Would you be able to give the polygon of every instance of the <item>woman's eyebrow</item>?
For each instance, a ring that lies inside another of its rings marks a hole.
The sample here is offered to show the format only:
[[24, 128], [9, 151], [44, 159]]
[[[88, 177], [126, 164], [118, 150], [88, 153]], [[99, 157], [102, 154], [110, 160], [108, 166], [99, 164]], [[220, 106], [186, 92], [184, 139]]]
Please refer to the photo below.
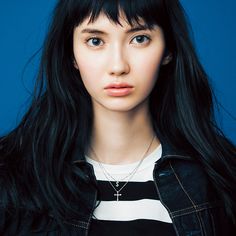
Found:
[[[94, 34], [107, 35], [109, 34], [105, 32], [97, 29], [90, 28], [86, 28], [82, 30], [81, 33], [89, 33]], [[124, 32], [128, 34], [144, 30], [150, 30], [151, 28], [147, 26], [136, 26], [138, 27], [134, 27]]]

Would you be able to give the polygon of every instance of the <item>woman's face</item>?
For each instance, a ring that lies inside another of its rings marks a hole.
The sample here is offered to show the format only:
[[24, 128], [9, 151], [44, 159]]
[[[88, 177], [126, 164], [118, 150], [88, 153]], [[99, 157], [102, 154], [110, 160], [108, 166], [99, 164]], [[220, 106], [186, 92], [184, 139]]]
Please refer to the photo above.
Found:
[[[116, 24], [111, 21], [102, 13], [94, 23], [88, 23], [89, 19], [87, 19], [74, 29], [73, 46], [75, 61], [75, 66], [80, 72], [84, 84], [88, 92], [91, 96], [94, 109], [104, 108], [114, 111], [128, 111], [136, 108], [142, 104], [147, 105], [148, 98], [155, 84], [157, 78], [159, 67], [161, 66], [163, 55], [165, 48], [165, 43], [162, 29], [156, 26], [151, 30], [144, 27], [142, 28], [135, 26], [131, 27], [122, 17], [120, 21], [122, 25]], [[105, 87], [110, 86], [110, 88]]]

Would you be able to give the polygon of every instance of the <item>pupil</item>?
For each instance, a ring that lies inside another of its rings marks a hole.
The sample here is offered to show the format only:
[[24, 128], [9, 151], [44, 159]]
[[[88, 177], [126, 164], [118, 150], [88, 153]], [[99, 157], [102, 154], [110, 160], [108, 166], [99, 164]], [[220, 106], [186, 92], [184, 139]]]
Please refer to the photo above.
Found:
[[144, 37], [142, 36], [138, 36], [137, 39], [138, 42], [143, 42]]
[[97, 38], [93, 39], [92, 40], [93, 44], [95, 45], [99, 45], [99, 39], [95, 39]]

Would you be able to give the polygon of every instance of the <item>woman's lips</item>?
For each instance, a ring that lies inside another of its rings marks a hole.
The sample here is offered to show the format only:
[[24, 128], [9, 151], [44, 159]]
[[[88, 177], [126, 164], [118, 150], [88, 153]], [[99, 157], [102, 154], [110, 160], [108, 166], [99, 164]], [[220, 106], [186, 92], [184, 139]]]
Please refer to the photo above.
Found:
[[125, 96], [130, 94], [134, 89], [135, 88], [131, 85], [127, 83], [112, 83], [105, 87], [105, 89], [106, 93], [110, 96]]
[[121, 96], [125, 96], [130, 94], [135, 89], [132, 87], [122, 87], [118, 88], [110, 87], [111, 88], [106, 88], [105, 90], [107, 94], [107, 95], [112, 96], [117, 96], [115, 97]]

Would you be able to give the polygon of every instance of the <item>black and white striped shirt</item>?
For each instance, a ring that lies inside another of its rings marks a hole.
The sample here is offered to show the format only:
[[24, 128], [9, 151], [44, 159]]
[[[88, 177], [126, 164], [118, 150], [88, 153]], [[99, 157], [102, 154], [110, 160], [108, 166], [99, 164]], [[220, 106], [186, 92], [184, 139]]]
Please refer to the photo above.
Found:
[[[162, 149], [160, 144], [154, 151], [145, 158], [135, 174], [129, 181], [127, 185], [120, 191], [119, 201], [117, 201], [117, 196], [115, 191], [107, 180], [98, 162], [86, 156], [87, 161], [93, 165], [96, 178], [97, 178], [99, 190], [98, 199], [102, 201], [96, 209], [95, 209], [90, 228], [89, 236], [99, 235], [100, 236], [133, 236], [144, 236], [172, 236], [176, 235], [173, 226], [171, 219], [166, 209], [160, 201], [153, 180], [153, 174], [154, 162], [161, 157]], [[133, 171], [140, 161], [129, 164], [117, 165], [103, 164], [104, 167], [115, 179], [120, 180]], [[123, 179], [117, 189], [119, 189], [126, 183], [127, 179]], [[109, 178], [114, 187], [116, 182], [110, 178]]]

